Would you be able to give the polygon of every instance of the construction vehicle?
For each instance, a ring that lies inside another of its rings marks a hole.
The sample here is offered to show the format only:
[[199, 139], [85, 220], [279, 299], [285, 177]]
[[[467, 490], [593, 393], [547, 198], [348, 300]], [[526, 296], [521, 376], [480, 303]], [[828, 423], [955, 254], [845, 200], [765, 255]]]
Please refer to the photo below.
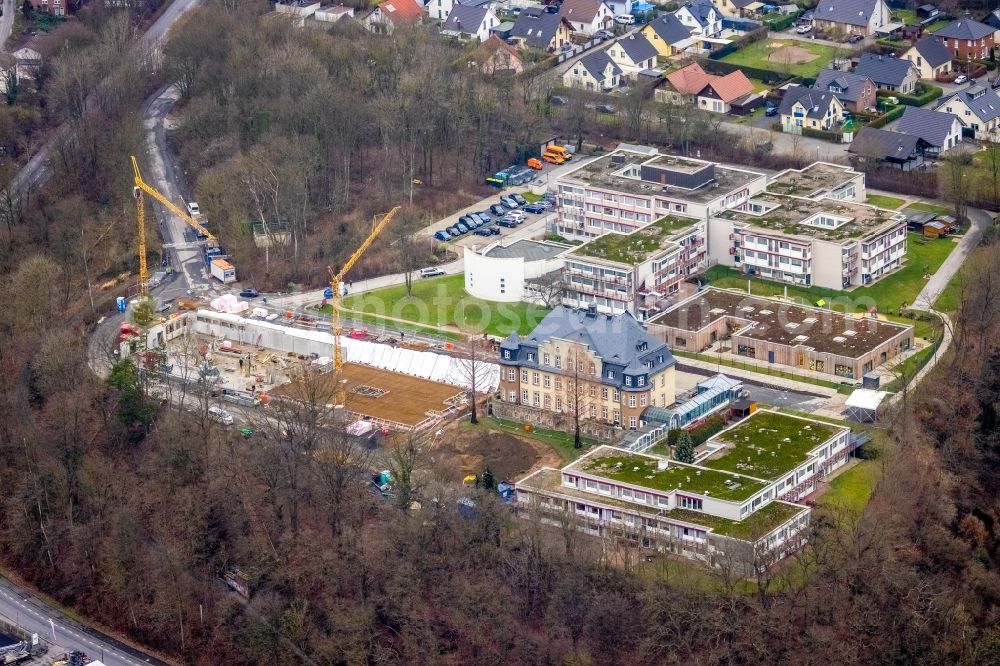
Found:
[[229, 262], [222, 258], [215, 258], [211, 260], [210, 268], [211, 275], [225, 284], [236, 281], [236, 277], [235, 268]]
[[545, 149], [547, 150], [542, 154], [542, 159], [546, 162], [559, 165], [564, 163], [567, 159], [560, 153], [556, 152], [549, 149]]
[[355, 264], [361, 256], [370, 246], [399, 210], [399, 205], [379, 219], [373, 218], [372, 230], [369, 235], [357, 250], [350, 257], [339, 272], [334, 272], [332, 268], [328, 266], [328, 271], [330, 275], [330, 291], [332, 298], [332, 328], [334, 352], [334, 369], [339, 370], [344, 366], [342, 347], [340, 339], [342, 332], [340, 320], [340, 312], [342, 295], [341, 288], [341, 283], [345, 275]]
[[[133, 197], [135, 198], [137, 207], [137, 229], [139, 264], [139, 277], [138, 292], [141, 298], [148, 297], [148, 287], [149, 277], [146, 256], [146, 240], [143, 193], [147, 194], [158, 202], [196, 231], [199, 235], [211, 241], [216, 238], [200, 223], [177, 206], [142, 179], [137, 160], [135, 156], [131, 156], [131, 161], [134, 173]], [[235, 268], [232, 272], [232, 279], [235, 280]]]

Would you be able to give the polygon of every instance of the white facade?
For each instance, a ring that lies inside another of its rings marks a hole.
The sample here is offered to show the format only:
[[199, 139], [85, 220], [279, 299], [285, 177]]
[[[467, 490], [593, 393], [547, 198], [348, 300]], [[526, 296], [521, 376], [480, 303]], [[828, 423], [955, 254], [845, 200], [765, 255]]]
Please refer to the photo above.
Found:
[[705, 25], [697, 18], [687, 6], [681, 6], [674, 14], [680, 20], [682, 24], [690, 28], [693, 35], [705, 37], [714, 37], [722, 32], [722, 13], [713, 7], [708, 14]]
[[454, 0], [430, 0], [425, 7], [429, 17], [442, 22], [446, 20], [451, 11], [454, 4]]
[[464, 250], [464, 284], [466, 293], [480, 299], [501, 302], [518, 302], [524, 299], [526, 278], [524, 257], [501, 258], [485, 256], [467, 247]]

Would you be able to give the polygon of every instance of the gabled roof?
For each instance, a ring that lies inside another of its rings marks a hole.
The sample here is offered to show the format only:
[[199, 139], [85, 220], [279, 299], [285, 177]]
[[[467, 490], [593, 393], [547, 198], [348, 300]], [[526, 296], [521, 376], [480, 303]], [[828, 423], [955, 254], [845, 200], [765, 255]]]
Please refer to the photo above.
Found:
[[954, 39], [965, 40], [976, 40], [989, 36], [995, 32], [996, 28], [968, 18], [961, 18], [943, 27], [934, 33], [935, 36]]
[[522, 11], [515, 22], [510, 34], [514, 38], [523, 39], [528, 46], [541, 49], [547, 49], [555, 37], [559, 26], [566, 19], [558, 14], [547, 12], [543, 8], [529, 7]]
[[913, 47], [924, 61], [932, 68], [936, 68], [950, 61], [952, 57], [944, 42], [935, 35], [931, 35], [923, 38], [916, 43]]
[[[842, 101], [856, 102], [863, 91], [866, 82], [871, 81], [869, 77], [854, 73], [828, 69], [823, 69], [818, 73], [813, 88], [819, 90], [831, 90]], [[830, 89], [837, 88], [839, 92]]]
[[924, 140], [931, 146], [941, 149], [944, 145], [945, 140], [952, 131], [954, 122], [959, 119], [956, 115], [945, 112], [907, 106], [895, 128], [897, 132], [918, 137]]
[[492, 8], [490, 3], [475, 5], [455, 4], [441, 28], [443, 32], [470, 33], [476, 33]]
[[721, 17], [721, 13], [710, 0], [692, 0], [685, 3], [682, 8], [686, 8], [694, 18], [699, 25], [704, 28], [709, 24], [710, 20], [709, 14], [713, 9], [717, 17]]
[[492, 34], [476, 51], [477, 55], [481, 56], [483, 60], [487, 60], [497, 53], [503, 53], [510, 56], [514, 60], [521, 62], [521, 56], [517, 49], [512, 46], [495, 34]]
[[880, 0], [820, 0], [812, 17], [816, 20], [834, 22], [857, 26], [867, 26]]
[[633, 63], [638, 63], [655, 57], [659, 54], [656, 49], [641, 33], [635, 32], [618, 40], [617, 43], [626, 53]]
[[986, 17], [986, 23], [994, 27], [1000, 28], [1000, 9], [995, 9]]
[[857, 133], [847, 152], [871, 158], [883, 159], [907, 160], [917, 148], [921, 140], [919, 137], [877, 128], [864, 127]]
[[815, 90], [804, 86], [793, 86], [786, 90], [779, 107], [779, 114], [790, 115], [795, 104], [799, 101], [806, 110], [806, 116], [810, 118], [823, 118], [836, 98], [834, 94], [828, 91]]
[[941, 112], [951, 100], [957, 98], [964, 102], [969, 108], [981, 121], [986, 122], [1000, 117], [1000, 97], [993, 89], [976, 85], [959, 92], [948, 98], [937, 107], [936, 111]]
[[381, 14], [394, 24], [398, 25], [418, 23], [422, 17], [422, 10], [419, 4], [414, 0], [387, 0], [378, 5]]
[[603, 0], [564, 0], [560, 8], [560, 14], [569, 21], [588, 24], [592, 23], [599, 12], [601, 8], [605, 4]]
[[724, 76], [711, 76], [707, 86], [714, 90], [719, 99], [728, 104], [753, 92], [753, 84], [742, 71], [736, 70]]
[[691, 36], [691, 29], [683, 24], [673, 13], [664, 13], [659, 15], [656, 19], [650, 22], [648, 26], [658, 37], [668, 44], [675, 44], [684, 40]]
[[581, 59], [579, 64], [583, 67], [599, 82], [603, 82], [608, 63], [613, 67], [612, 74], [621, 74], [622, 70], [610, 57], [606, 49], [595, 51]]
[[677, 92], [683, 95], [695, 95], [706, 87], [711, 76], [701, 68], [700, 64], [694, 63], [693, 64], [666, 75], [666, 79]]
[[864, 53], [855, 69], [855, 73], [871, 78], [876, 84], [898, 86], [902, 85], [911, 70], [916, 68], [910, 61], [903, 59], [869, 53]]

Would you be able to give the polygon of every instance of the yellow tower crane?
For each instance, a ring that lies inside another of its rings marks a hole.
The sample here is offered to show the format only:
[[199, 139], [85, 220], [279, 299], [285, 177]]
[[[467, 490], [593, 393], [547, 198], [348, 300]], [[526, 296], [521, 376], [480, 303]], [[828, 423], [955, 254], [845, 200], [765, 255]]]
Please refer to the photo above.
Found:
[[132, 156], [131, 161], [134, 172], [134, 180], [133, 195], [136, 200], [137, 210], [137, 227], [139, 266], [139, 296], [143, 298], [148, 296], [148, 273], [146, 253], [146, 242], [144, 212], [144, 201], [142, 193], [146, 193], [180, 218], [187, 224], [210, 240], [216, 237], [193, 218], [175, 205], [142, 179], [136, 157]]
[[332, 294], [332, 325], [334, 356], [334, 367], [338, 370], [344, 366], [342, 348], [340, 338], [342, 331], [340, 320], [341, 294], [340, 288], [343, 278], [401, 208], [397, 206], [379, 219], [376, 215], [373, 219], [372, 231], [362, 244], [351, 256], [338, 273], [334, 272], [332, 268], [328, 266], [328, 271], [330, 275], [330, 286]]

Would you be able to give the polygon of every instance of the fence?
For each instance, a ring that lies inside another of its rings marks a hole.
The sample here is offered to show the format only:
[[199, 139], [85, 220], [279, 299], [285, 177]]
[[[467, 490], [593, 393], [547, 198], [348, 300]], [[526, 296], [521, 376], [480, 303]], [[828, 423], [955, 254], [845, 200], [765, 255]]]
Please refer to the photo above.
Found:
[[594, 37], [583, 44], [575, 46], [573, 49], [559, 53], [556, 60], [556, 64], [560, 64], [571, 58], [581, 54], [608, 41], [611, 41], [615, 38]]

